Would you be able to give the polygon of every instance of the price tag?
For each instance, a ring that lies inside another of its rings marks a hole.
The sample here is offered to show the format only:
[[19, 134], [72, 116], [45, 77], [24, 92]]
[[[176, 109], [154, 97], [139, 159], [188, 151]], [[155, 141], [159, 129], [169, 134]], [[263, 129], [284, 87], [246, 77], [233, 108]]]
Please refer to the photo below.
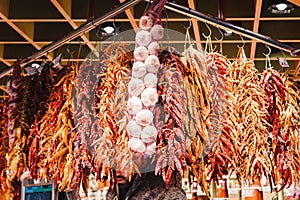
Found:
[[228, 191], [229, 194], [234, 194], [232, 195], [239, 194], [240, 188], [229, 188]]
[[186, 193], [187, 200], [188, 199], [192, 199], [192, 193]]
[[254, 190], [252, 189], [243, 189], [243, 196], [246, 197], [253, 197], [254, 195]]
[[280, 66], [283, 68], [289, 68], [289, 65], [286, 59], [282, 57], [278, 58]]
[[262, 189], [263, 192], [267, 192], [270, 193], [271, 191], [271, 190], [270, 186], [264, 186]]

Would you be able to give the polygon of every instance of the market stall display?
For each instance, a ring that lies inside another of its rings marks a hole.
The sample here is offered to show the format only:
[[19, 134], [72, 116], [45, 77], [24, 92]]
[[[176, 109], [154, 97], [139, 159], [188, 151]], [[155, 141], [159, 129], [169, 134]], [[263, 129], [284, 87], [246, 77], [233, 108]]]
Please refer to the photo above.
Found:
[[234, 174], [240, 185], [260, 182], [263, 175], [268, 178], [271, 186], [278, 185], [274, 190], [280, 191], [298, 182], [300, 161], [299, 146], [299, 95], [296, 83], [270, 66], [261, 73], [255, 68], [254, 62], [246, 58], [243, 47], [239, 47], [237, 59], [230, 61], [220, 53], [196, 49], [191, 45], [181, 53], [169, 46], [162, 51], [160, 43], [165, 32], [161, 22], [161, 13], [166, 1], [158, 1], [151, 4], [139, 21], [139, 27], [135, 36], [135, 49], [131, 52], [119, 41], [107, 47], [100, 55], [97, 61], [88, 60], [81, 65], [74, 63], [61, 69], [55, 69], [50, 66], [35, 74], [24, 74], [18, 61], [14, 66], [13, 76], [8, 88], [9, 98], [5, 106], [2, 102], [0, 108], [1, 161], [0, 169], [1, 175], [0, 190], [4, 191], [8, 188], [14, 192], [14, 198], [18, 199], [18, 185], [22, 174], [28, 169], [33, 180], [52, 179], [60, 191], [74, 191], [78, 194], [81, 187], [87, 196], [89, 175], [93, 173], [98, 181], [110, 180], [110, 185], [114, 187], [114, 170], [127, 170], [130, 180], [134, 174], [144, 173], [134, 161], [134, 152], [141, 153], [145, 159], [151, 159], [156, 175], [161, 176], [167, 189], [173, 182], [180, 183], [186, 172], [191, 183], [199, 184], [206, 195], [210, 197], [209, 186], [212, 182], [218, 183]]

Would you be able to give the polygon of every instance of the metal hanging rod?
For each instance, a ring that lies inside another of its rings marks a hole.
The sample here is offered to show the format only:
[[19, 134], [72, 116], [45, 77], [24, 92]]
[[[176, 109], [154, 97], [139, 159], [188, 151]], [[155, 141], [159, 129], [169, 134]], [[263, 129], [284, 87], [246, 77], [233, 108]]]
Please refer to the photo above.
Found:
[[230, 30], [235, 33], [240, 35], [266, 44], [267, 45], [272, 46], [281, 50], [288, 52], [293, 56], [299, 56], [300, 54], [300, 49], [297, 49], [289, 45], [280, 42], [269, 37], [237, 26], [231, 24], [225, 21], [212, 17], [209, 16], [189, 8], [179, 5], [175, 3], [167, 2], [165, 6], [168, 9], [181, 14], [198, 20], [216, 27], [218, 27], [225, 30]]
[[[48, 53], [56, 49], [67, 42], [81, 35], [94, 29], [99, 25], [104, 22], [112, 18], [128, 9], [142, 1], [140, 0], [128, 0], [118, 5], [118, 7], [104, 15], [96, 19], [91, 21], [84, 24], [67, 35], [59, 40], [52, 43], [48, 45], [43, 47], [43, 48], [24, 59], [20, 60], [20, 64], [25, 64]], [[11, 67], [1, 73], [0, 74], [0, 78], [4, 77], [5, 76], [11, 72], [13, 68]]]

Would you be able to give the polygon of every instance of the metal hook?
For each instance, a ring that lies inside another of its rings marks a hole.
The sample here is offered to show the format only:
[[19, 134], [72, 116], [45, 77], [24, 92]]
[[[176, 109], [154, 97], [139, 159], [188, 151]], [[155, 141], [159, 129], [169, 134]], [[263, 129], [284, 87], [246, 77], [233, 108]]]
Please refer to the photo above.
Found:
[[265, 69], [270, 68], [272, 67], [270, 59], [270, 57], [269, 57], [271, 53], [271, 48], [265, 44], [265, 45], [269, 52], [267, 54], [263, 53], [263, 54], [266, 58], [265, 65]]
[[192, 24], [191, 19], [188, 19], [189, 24], [188, 27], [184, 26], [185, 29], [188, 30], [191, 28]]
[[209, 35], [207, 36], [203, 33], [202, 32], [203, 37], [207, 38], [206, 39], [210, 37], [212, 33], [211, 29], [210, 28], [207, 23], [204, 23], [207, 28], [209, 31]]
[[189, 30], [191, 28], [192, 24], [190, 19], [188, 19], [189, 23], [189, 26], [188, 27], [184, 26], [184, 27], [186, 30], [185, 38], [184, 49], [187, 49], [187, 45], [188, 43], [190, 47], [191, 45]]
[[223, 53], [223, 49], [222, 42], [224, 38], [224, 35], [220, 28], [221, 27], [217, 27], [219, 32], [221, 36], [221, 37], [219, 40], [216, 36], [215, 39], [218, 43], [219, 41], [220, 50], [219, 50], [222, 55]]
[[271, 52], [271, 48], [267, 45], [265, 43], [266, 48], [268, 49], [268, 53], [267, 54], [263, 53], [263, 55], [267, 57], [268, 56], [270, 56]]
[[221, 37], [219, 40], [216, 36], [215, 39], [215, 40], [219, 42], [223, 41], [224, 37], [224, 35], [222, 31], [221, 31], [219, 27], [217, 27], [219, 32], [221, 36]]
[[245, 42], [241, 34], [240, 37], [242, 41], [243, 45], [241, 46], [237, 45], [238, 48], [244, 48], [245, 44]]
[[165, 17], [166, 15], [166, 20], [164, 24], [165, 30], [165, 34], [167, 42], [167, 45], [170, 46], [172, 45], [170, 45], [170, 41], [169, 30], [168, 32], [169, 28], [168, 30], [169, 17], [168, 14], [167, 9], [164, 9]]

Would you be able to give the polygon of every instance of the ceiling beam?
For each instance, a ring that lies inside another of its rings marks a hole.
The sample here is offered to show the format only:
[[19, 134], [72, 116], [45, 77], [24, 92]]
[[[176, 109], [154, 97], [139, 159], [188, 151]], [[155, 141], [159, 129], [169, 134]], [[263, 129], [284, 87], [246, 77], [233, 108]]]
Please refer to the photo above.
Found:
[[0, 89], [3, 90], [5, 92], [7, 92], [7, 90], [6, 86], [2, 85], [1, 84]]
[[[133, 7], [130, 9], [125, 10], [125, 14], [126, 14], [129, 21], [135, 31], [139, 30], [138, 29], [138, 25], [134, 17], [134, 7]], [[120, 2], [121, 3], [122, 3], [126, 0], [119, 0]]]
[[[71, 19], [71, 15], [72, 1], [70, 0], [51, 0], [52, 3], [56, 8], [63, 16], [72, 27], [74, 30], [78, 28], [79, 26]], [[89, 40], [86, 35], [82, 35], [80, 36], [84, 42], [92, 51], [94, 50], [94, 46], [93, 45]]]
[[[200, 49], [202, 48], [200, 44], [201, 44], [200, 33], [200, 31], [198, 23], [196, 19], [192, 18], [191, 21], [192, 19], [192, 24], [194, 33], [194, 37], [196, 41], [197, 45], [197, 48]], [[188, 4], [191, 9], [196, 10], [195, 5], [195, 4], [194, 0], [188, 0]]]
[[4, 44], [0, 44], [0, 61], [6, 65], [9, 66], [11, 66], [11, 63], [7, 61], [4, 59], [3, 60], [4, 56]]
[[297, 70], [295, 71], [299, 71], [300, 63], [300, 58], [299, 60], [294, 62], [294, 68]]
[[299, 7], [300, 7], [300, 0], [287, 0], [290, 2], [294, 4]]
[[4, 63], [6, 66], [11, 66], [12, 64], [4, 59], [3, 57], [0, 57], [0, 62]]
[[[4, 0], [0, 5], [0, 18], [5, 22], [19, 34], [33, 46], [38, 50], [40, 50], [42, 47], [35, 42], [34, 39], [34, 26], [35, 25], [26, 23], [27, 24], [21, 23], [13, 23], [9, 18], [8, 20], [9, 10], [9, 5], [10, 1], [8, 0]], [[53, 58], [49, 55], [45, 55], [51, 60]], [[2, 61], [3, 63], [3, 60]]]
[[[262, 0], [256, 0], [255, 3], [255, 14], [253, 26], [253, 32], [258, 33], [259, 28], [260, 18], [262, 6]], [[257, 41], [256, 40], [252, 40], [250, 51], [250, 59], [252, 59], [253, 60], [255, 56], [256, 50]]]

